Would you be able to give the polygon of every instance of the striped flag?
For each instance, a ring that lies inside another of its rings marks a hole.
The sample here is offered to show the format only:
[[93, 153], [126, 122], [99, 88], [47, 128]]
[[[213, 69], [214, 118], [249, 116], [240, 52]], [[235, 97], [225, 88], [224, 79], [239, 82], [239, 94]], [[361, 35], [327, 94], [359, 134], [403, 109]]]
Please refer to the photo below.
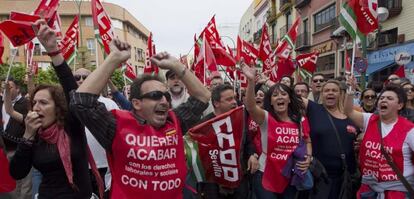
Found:
[[[368, 9], [360, 5], [359, 1], [352, 0], [344, 3], [341, 10], [339, 17], [340, 24], [344, 27], [353, 40], [359, 43], [366, 41], [366, 37], [365, 35], [374, 30], [378, 27], [376, 16], [376, 6], [374, 10], [372, 8]], [[367, 13], [371, 13], [369, 16], [375, 16], [369, 18]], [[364, 13], [361, 13], [361, 10], [363, 10]], [[373, 3], [366, 3], [370, 5]], [[372, 0], [369, 0], [369, 2], [372, 2]], [[366, 0], [363, 2], [368, 1]]]

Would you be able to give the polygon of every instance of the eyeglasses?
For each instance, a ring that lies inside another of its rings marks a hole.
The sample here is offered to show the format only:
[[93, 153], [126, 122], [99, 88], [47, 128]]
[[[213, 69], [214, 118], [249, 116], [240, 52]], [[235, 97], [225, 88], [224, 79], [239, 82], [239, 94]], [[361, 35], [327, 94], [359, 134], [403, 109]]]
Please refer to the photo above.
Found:
[[414, 88], [412, 87], [410, 88], [404, 88], [404, 91], [407, 92], [414, 92]]
[[74, 77], [76, 81], [80, 81], [81, 79], [85, 80], [88, 76], [89, 75], [74, 75]]
[[321, 82], [322, 83], [326, 81], [323, 79], [314, 79], [313, 82], [316, 83]]
[[362, 98], [367, 99], [374, 99], [377, 97], [374, 95], [366, 95]]
[[167, 91], [168, 92], [156, 91], [151, 91], [153, 92], [149, 92], [144, 94], [137, 98], [140, 99], [145, 99], [143, 98], [154, 100], [161, 100], [163, 96], [167, 98], [165, 99], [169, 102], [171, 102], [171, 96], [169, 92]]

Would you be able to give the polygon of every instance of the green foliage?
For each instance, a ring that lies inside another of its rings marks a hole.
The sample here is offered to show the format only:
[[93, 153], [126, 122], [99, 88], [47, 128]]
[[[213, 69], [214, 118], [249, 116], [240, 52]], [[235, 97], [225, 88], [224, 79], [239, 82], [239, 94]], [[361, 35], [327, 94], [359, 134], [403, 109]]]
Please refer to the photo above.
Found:
[[116, 69], [114, 73], [112, 74], [111, 79], [115, 86], [121, 91], [124, 86], [124, 82], [123, 73], [121, 70], [122, 69]]
[[35, 83], [38, 84], [59, 84], [59, 81], [57, 76], [53, 68], [52, 67], [48, 67], [47, 70], [43, 70], [39, 69], [38, 73], [35, 78]]

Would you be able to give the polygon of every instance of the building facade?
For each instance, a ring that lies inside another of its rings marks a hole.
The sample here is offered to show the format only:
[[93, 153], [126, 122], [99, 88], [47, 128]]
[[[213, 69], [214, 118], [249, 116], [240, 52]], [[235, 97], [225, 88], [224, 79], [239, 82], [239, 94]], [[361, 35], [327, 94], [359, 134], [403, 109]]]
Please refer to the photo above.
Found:
[[[103, 2], [103, 5], [107, 13], [111, 18], [112, 23], [115, 35], [120, 39], [129, 43], [132, 49], [131, 58], [128, 62], [133, 66], [137, 73], [142, 72], [145, 65], [145, 53], [147, 46], [147, 42], [149, 35], [149, 30], [125, 9], [115, 4]], [[82, 1], [80, 8], [80, 19], [79, 24], [81, 29], [79, 47], [80, 52], [85, 52], [82, 60], [77, 59], [75, 67], [92, 66], [97, 66], [104, 61], [103, 51], [95, 39], [93, 22], [92, 18], [90, 1]], [[40, 0], [0, 0], [0, 21], [8, 19], [10, 11], [15, 11], [27, 13], [31, 13], [37, 6]], [[75, 1], [67, 1], [61, 0], [59, 5], [58, 12], [61, 18], [62, 34], [64, 34], [74, 18], [79, 12], [78, 6]], [[34, 41], [35, 45], [33, 61], [38, 62], [40, 67], [46, 67], [50, 65], [51, 61], [44, 49], [36, 39]], [[20, 46], [16, 55], [15, 62], [25, 64], [26, 57], [24, 47]], [[10, 58], [10, 49], [14, 48], [9, 41], [7, 37], [5, 37], [4, 45], [5, 51], [2, 57], [4, 61]]]
[[254, 9], [255, 3], [253, 0], [249, 7], [245, 12], [242, 17], [240, 21], [239, 30], [239, 34], [240, 38], [251, 43], [253, 43], [253, 36], [256, 31], [254, 24], [255, 21], [254, 16]]

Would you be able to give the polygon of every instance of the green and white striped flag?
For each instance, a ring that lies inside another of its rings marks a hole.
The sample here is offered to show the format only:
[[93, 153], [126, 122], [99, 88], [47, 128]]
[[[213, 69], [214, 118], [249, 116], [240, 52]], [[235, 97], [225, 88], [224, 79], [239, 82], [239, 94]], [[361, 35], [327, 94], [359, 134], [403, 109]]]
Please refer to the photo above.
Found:
[[349, 4], [345, 2], [342, 7], [341, 10], [339, 17], [339, 21], [340, 23], [346, 30], [353, 40], [359, 43], [366, 41], [366, 36], [362, 33], [359, 30], [357, 24], [357, 18], [354, 11], [349, 5]]

